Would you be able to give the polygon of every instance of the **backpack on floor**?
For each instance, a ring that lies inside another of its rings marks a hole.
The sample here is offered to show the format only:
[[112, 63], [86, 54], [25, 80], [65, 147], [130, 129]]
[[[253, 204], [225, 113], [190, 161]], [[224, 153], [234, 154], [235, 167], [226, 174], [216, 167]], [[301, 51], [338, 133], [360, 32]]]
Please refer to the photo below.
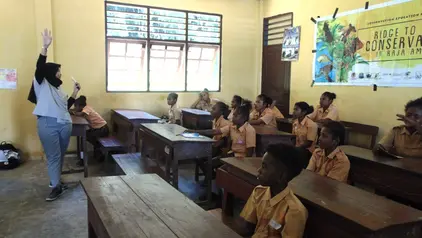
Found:
[[12, 144], [5, 142], [1, 142], [0, 147], [0, 169], [4, 170], [13, 169], [19, 166], [21, 161], [19, 150], [15, 148]]

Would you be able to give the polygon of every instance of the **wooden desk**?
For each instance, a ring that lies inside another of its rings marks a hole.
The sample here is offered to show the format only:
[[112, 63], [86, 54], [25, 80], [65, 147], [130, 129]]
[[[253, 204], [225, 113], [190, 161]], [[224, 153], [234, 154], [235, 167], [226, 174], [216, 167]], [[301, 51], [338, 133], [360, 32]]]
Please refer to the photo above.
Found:
[[349, 175], [349, 179], [353, 182], [364, 184], [370, 186], [383, 194], [390, 195], [404, 199], [419, 208], [422, 208], [422, 159], [408, 158], [396, 159], [374, 155], [371, 150], [353, 146], [341, 146], [340, 148], [347, 154], [351, 164], [351, 169]]
[[[86, 138], [86, 130], [89, 129], [89, 124], [88, 122], [85, 118], [72, 115], [71, 114], [72, 124], [72, 133], [71, 135], [76, 137], [77, 139], [77, 155], [79, 159], [83, 159], [84, 163], [84, 177], [88, 177], [88, 162], [89, 156], [86, 150], [87, 149]], [[67, 171], [63, 173], [66, 173], [80, 172], [79, 170], [75, 171]], [[81, 153], [82, 151], [82, 155], [81, 157]]]
[[192, 109], [185, 108], [181, 109], [182, 115], [182, 126], [187, 128], [190, 129], [196, 130], [207, 129], [211, 129], [212, 127], [212, 121], [213, 119], [210, 113], [211, 112], [196, 109]]
[[292, 133], [284, 132], [280, 131], [275, 128], [264, 126], [253, 126], [256, 132], [256, 148], [255, 152], [258, 157], [265, 155], [266, 149], [270, 144], [275, 144], [282, 143], [286, 144], [295, 145], [295, 137]]
[[104, 177], [99, 177], [84, 179], [81, 183], [84, 189], [88, 199], [88, 229], [89, 237], [108, 237], [112, 238], [117, 237], [163, 237], [167, 238], [174, 237], [202, 237], [206, 238], [223, 237], [240, 237], [212, 215], [205, 211], [178, 191], [173, 188], [158, 176], [154, 174], [146, 174], [142, 175], [135, 175]]
[[[198, 138], [186, 138], [180, 135], [182, 133], [187, 129], [183, 127], [175, 124], [159, 124], [151, 123], [149, 124], [141, 124], [140, 132], [143, 141], [141, 154], [144, 156], [154, 157], [154, 155], [149, 155], [150, 151], [148, 147], [153, 148], [157, 151], [164, 151], [165, 161], [166, 159], [165, 168], [165, 177], [167, 181], [172, 182], [172, 184], [177, 190], [178, 186], [178, 169], [179, 161], [193, 159], [208, 159], [208, 166], [206, 174], [208, 183], [207, 192], [207, 199], [209, 203], [211, 201], [211, 197], [212, 167], [211, 158], [212, 160], [212, 145], [215, 141], [207, 137], [202, 136]], [[172, 180], [170, 177], [170, 170], [172, 173]]]
[[[422, 225], [422, 212], [357, 188], [319, 175], [304, 169], [301, 174], [291, 181], [290, 186], [298, 197], [307, 208], [309, 214], [305, 232], [308, 237], [328, 237], [332, 238], [371, 237], [395, 238], [402, 237], [420, 237]], [[232, 196], [246, 199], [258, 183], [256, 176], [261, 162], [261, 158], [246, 158], [242, 160], [234, 158], [226, 158], [221, 160], [226, 164], [217, 171], [217, 185], [223, 188], [227, 193], [224, 197], [227, 204], [223, 204], [224, 213], [230, 215]]]
[[292, 127], [293, 119], [291, 118], [276, 118], [276, 119], [278, 130], [290, 133], [292, 133]]
[[138, 110], [120, 109], [113, 109], [111, 119], [112, 120], [113, 132], [117, 134], [118, 139], [122, 140], [126, 144], [135, 145], [136, 152], [140, 152], [140, 147], [139, 128], [141, 123], [158, 123], [159, 118], [146, 112]]

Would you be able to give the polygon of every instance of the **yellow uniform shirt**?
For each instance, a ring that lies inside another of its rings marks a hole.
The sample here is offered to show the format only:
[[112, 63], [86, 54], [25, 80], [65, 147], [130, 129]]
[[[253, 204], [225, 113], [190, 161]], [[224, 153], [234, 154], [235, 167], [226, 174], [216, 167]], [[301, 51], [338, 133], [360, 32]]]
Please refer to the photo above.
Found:
[[272, 109], [273, 113], [275, 116], [275, 118], [280, 118], [278, 119], [284, 118], [284, 116], [275, 105]]
[[307, 141], [311, 141], [313, 142], [311, 146], [307, 149], [312, 153], [315, 149], [318, 133], [318, 125], [310, 119], [306, 117], [302, 120], [303, 121], [299, 123], [298, 119], [294, 120], [292, 128], [292, 134], [297, 136], [296, 137], [296, 147], [300, 147], [302, 145]]
[[250, 114], [250, 120], [256, 120], [261, 119], [265, 124], [266, 125], [270, 127], [277, 128], [277, 125], [276, 118], [271, 108], [267, 108], [261, 113], [258, 112], [254, 109]]
[[87, 105], [83, 108], [82, 112], [86, 114], [86, 118], [89, 123], [90, 127], [94, 129], [98, 129], [101, 128], [107, 124], [107, 123], [94, 109]]
[[[231, 122], [223, 118], [225, 117], [221, 116], [219, 116], [221, 117], [216, 120], [214, 118], [213, 123], [213, 129], [221, 129], [223, 127], [231, 125]], [[216, 135], [212, 138], [217, 141], [221, 139], [224, 136], [220, 135]]]
[[317, 106], [315, 111], [307, 116], [309, 117], [309, 118], [315, 122], [324, 119], [330, 119], [334, 121], [340, 121], [339, 114], [337, 108], [332, 104], [331, 104], [328, 109], [324, 111], [324, 109], [319, 105]]
[[332, 178], [341, 182], [347, 182], [347, 180], [350, 168], [350, 163], [348, 158], [344, 152], [337, 147], [332, 153], [327, 156], [324, 150], [319, 148], [314, 151], [309, 163], [306, 169], [317, 173], [320, 175]]
[[169, 118], [169, 123], [174, 124], [176, 123], [176, 121], [181, 119], [181, 112], [178, 106], [176, 105], [178, 104], [174, 104], [174, 105], [169, 107], [169, 112], [168, 110]]
[[246, 157], [247, 148], [255, 148], [256, 146], [256, 133], [254, 128], [247, 122], [245, 122], [245, 124], [238, 128], [237, 127], [236, 125], [230, 125], [222, 127], [220, 130], [222, 132], [223, 136], [225, 136], [229, 135], [232, 143], [231, 148], [235, 155], [235, 157]]
[[250, 223], [256, 224], [255, 232], [252, 238], [274, 238], [278, 237], [289, 238], [302, 238], [304, 231], [307, 218], [307, 210], [300, 201], [293, 193], [289, 187], [286, 187], [282, 192], [271, 198], [270, 187], [257, 186], [252, 193], [243, 209], [240, 216]]
[[417, 130], [412, 134], [408, 131], [404, 125], [392, 128], [381, 140], [379, 143], [388, 150], [393, 149], [397, 155], [405, 157], [417, 157], [422, 158], [422, 136]]
[[235, 109], [232, 109], [230, 112], [230, 113], [227, 118], [228, 118], [229, 121], [233, 121], [233, 117], [234, 115]]

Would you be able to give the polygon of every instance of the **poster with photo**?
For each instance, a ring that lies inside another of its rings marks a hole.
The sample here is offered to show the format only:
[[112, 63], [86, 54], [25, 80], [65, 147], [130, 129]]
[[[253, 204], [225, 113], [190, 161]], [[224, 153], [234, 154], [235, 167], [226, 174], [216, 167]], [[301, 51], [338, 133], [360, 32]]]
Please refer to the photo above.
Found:
[[8, 69], [0, 68], [0, 89], [16, 89], [17, 87], [17, 70], [15, 69]]
[[299, 56], [300, 42], [300, 26], [296, 27], [285, 28], [284, 37], [282, 47], [282, 61], [297, 61]]

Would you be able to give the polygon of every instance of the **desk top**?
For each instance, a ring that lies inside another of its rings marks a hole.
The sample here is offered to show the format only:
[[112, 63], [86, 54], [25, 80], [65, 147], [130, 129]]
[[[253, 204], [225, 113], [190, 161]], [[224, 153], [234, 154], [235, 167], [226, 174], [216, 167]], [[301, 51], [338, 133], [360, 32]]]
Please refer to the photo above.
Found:
[[76, 115], [71, 115], [72, 123], [74, 125], [89, 125], [88, 121], [83, 117], [75, 116]]
[[210, 112], [202, 110], [196, 109], [184, 108], [180, 109], [184, 112], [186, 112], [196, 115], [205, 116], [203, 115], [207, 116], [211, 116]]
[[291, 136], [293, 137], [294, 135], [290, 133], [286, 132], [280, 131], [276, 128], [272, 127], [264, 126], [259, 125], [261, 126], [253, 126], [257, 135], [274, 135], [287, 136]]
[[104, 225], [110, 237], [203, 237], [207, 238], [216, 237], [240, 237], [216, 218], [198, 206], [184, 195], [175, 189], [156, 174], [144, 174], [142, 175], [132, 175], [108, 177], [96, 177], [84, 179], [81, 183], [84, 189], [86, 194]]
[[345, 145], [340, 147], [344, 152], [345, 154], [349, 156], [367, 160], [374, 163], [379, 163], [388, 166], [395, 167], [399, 169], [411, 172], [418, 175], [422, 176], [422, 159], [412, 158], [395, 159], [393, 158], [382, 156], [377, 156], [373, 154], [371, 150], [354, 146]]
[[[325, 209], [339, 216], [343, 217], [372, 231], [377, 231], [395, 225], [419, 222], [422, 222], [422, 211], [417, 210], [376, 195], [352, 186], [319, 175], [310, 171], [303, 170], [301, 174], [291, 181], [290, 185], [295, 194], [303, 200], [305, 204], [309, 203]], [[259, 158], [245, 158], [241, 160], [233, 158], [221, 159], [225, 163], [235, 167], [256, 177], [258, 169], [261, 163]]]
[[164, 138], [165, 139], [171, 142], [198, 142], [211, 143], [215, 142], [213, 139], [203, 136], [196, 138], [187, 138], [180, 135], [181, 134], [185, 131], [187, 130], [187, 129], [183, 127], [176, 124], [168, 124], [148, 123], [143, 123], [142, 125], [141, 123], [141, 128], [149, 131], [154, 134]]
[[113, 109], [114, 112], [120, 115], [129, 120], [138, 120], [142, 119], [147, 120], [157, 120], [157, 122], [160, 118], [157, 117], [146, 112], [140, 110], [122, 109]]

